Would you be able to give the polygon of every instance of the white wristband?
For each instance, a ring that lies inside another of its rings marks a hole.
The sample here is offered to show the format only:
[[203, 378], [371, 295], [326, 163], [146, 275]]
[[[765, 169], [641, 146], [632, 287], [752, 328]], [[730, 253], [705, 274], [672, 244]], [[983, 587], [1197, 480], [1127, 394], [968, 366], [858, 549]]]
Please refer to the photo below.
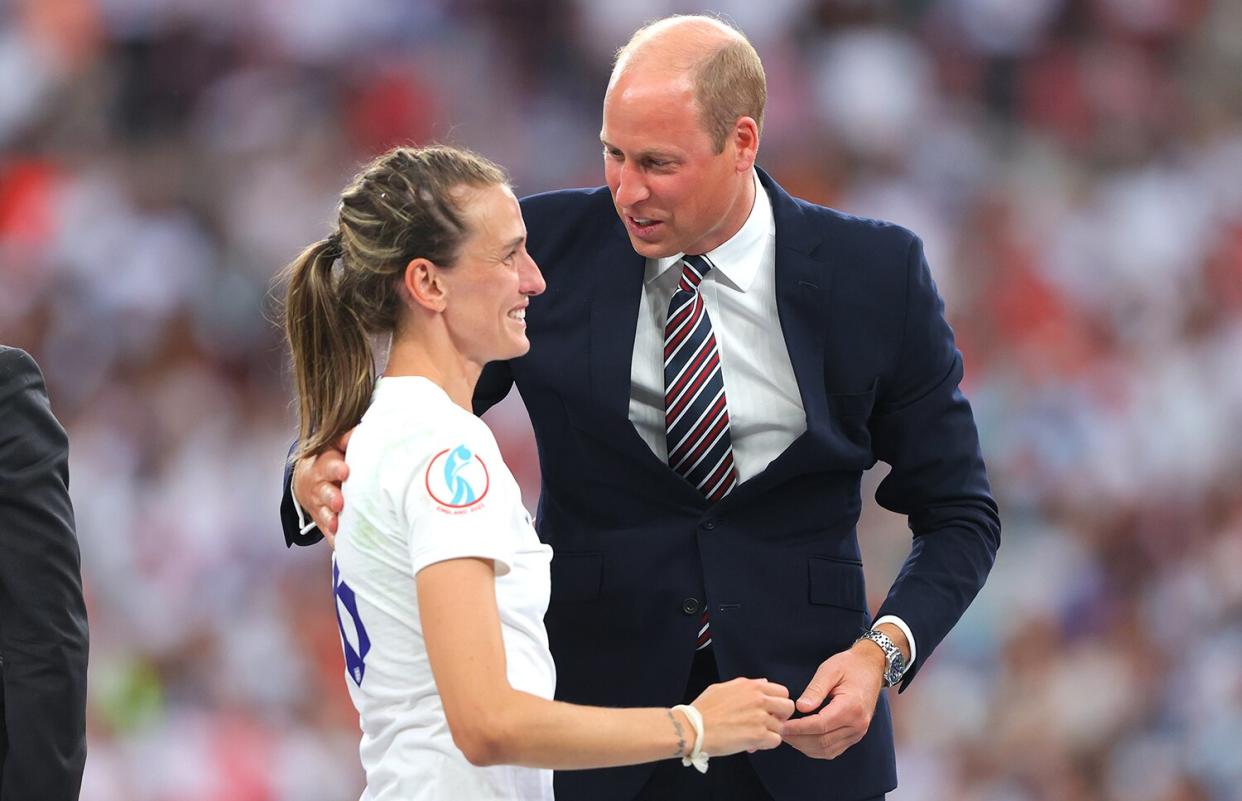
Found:
[[674, 712], [679, 711], [683, 712], [695, 731], [695, 739], [693, 748], [689, 757], [682, 757], [683, 766], [693, 766], [701, 773], [706, 773], [708, 769], [708, 755], [702, 752], [705, 728], [701, 712], [691, 705], [680, 705], [672, 707]]

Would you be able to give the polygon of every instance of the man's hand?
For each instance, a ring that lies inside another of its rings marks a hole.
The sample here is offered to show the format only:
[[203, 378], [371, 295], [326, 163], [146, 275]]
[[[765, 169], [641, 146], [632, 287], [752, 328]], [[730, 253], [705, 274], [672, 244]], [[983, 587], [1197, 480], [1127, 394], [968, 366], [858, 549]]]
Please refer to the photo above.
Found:
[[334, 547], [338, 524], [338, 516], [343, 509], [344, 502], [341, 487], [349, 472], [345, 459], [345, 451], [352, 433], [352, 429], [336, 441], [333, 448], [326, 450], [314, 457], [301, 459], [295, 464], [291, 484], [291, 489], [294, 497], [305, 513], [309, 514], [330, 545]]
[[[796, 709], [807, 716], [786, 722], [782, 730], [783, 740], [811, 758], [833, 759], [861, 740], [868, 730], [883, 684], [883, 675], [886, 665], [884, 653], [874, 642], [864, 640], [854, 644], [849, 650], [836, 654], [823, 662], [797, 702]], [[885, 624], [881, 628], [908, 654], [905, 637], [896, 627]]]

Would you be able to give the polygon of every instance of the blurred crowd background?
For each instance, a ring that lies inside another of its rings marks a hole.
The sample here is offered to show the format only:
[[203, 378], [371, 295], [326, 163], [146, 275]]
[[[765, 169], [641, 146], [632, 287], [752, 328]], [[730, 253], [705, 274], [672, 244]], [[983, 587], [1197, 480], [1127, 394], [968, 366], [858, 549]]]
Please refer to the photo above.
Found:
[[[1242, 2], [1223, 0], [725, 0], [711, 7], [747, 31], [766, 63], [770, 98], [760, 163], [795, 194], [854, 213], [894, 220], [921, 234], [956, 331], [1005, 529], [998, 563], [983, 593], [910, 690], [896, 699], [901, 801], [1228, 801], [1242, 799], [1242, 76]], [[392, 143], [447, 141], [475, 148], [510, 168], [519, 193], [601, 183], [599, 112], [613, 51], [641, 22], [670, 12], [707, 10], [663, 0], [0, 0], [0, 342], [31, 350], [46, 371], [54, 409], [70, 430], [72, 482], [92, 629], [86, 801], [335, 801], [358, 796], [357, 724], [344, 685], [325, 547], [285, 550], [277, 517], [282, 461], [293, 432], [288, 371], [272, 312], [271, 278], [304, 245], [328, 232], [338, 191], [360, 163]], [[910, 545], [904, 521], [870, 504], [860, 527], [876, 606]], [[488, 416], [532, 507], [539, 489], [535, 451], [516, 395]]]

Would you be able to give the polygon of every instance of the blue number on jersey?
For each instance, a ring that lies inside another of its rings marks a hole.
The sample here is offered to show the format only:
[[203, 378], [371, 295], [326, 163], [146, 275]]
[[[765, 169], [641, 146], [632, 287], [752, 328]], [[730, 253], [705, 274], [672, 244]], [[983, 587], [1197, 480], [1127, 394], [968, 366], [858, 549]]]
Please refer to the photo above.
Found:
[[[370, 641], [358, 611], [355, 593], [340, 577], [339, 568], [333, 559], [333, 581], [337, 619], [348, 673], [357, 685], [361, 685], [365, 671], [365, 658], [370, 649]], [[357, 649], [349, 640], [341, 615], [342, 605], [350, 616], [357, 634]]]

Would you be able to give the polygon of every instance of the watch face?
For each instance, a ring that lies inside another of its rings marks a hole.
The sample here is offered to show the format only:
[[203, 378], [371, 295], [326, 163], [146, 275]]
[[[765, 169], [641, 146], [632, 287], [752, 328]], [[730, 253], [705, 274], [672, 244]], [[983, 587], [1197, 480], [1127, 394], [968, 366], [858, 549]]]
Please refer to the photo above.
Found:
[[902, 655], [895, 648], [889, 657], [885, 674], [885, 680], [891, 686], [900, 682], [906, 670], [907, 666]]

